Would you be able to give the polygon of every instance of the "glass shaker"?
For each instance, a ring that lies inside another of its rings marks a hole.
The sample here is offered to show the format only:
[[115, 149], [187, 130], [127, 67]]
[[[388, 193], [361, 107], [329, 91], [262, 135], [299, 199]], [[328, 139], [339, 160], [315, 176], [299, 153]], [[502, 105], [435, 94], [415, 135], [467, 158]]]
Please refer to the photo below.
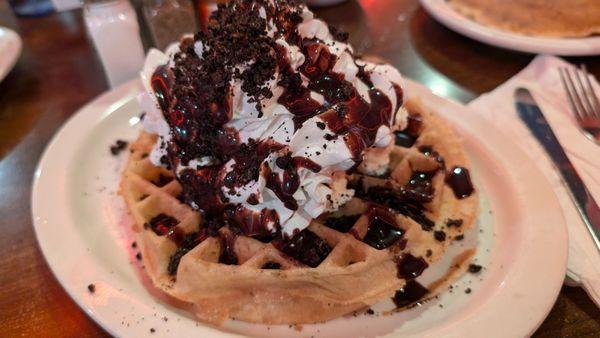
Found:
[[198, 29], [197, 25], [196, 14], [192, 0], [143, 0], [143, 11], [146, 24], [148, 27], [155, 47], [161, 50], [165, 50], [171, 43], [179, 41], [182, 35], [196, 33]]
[[143, 65], [145, 57], [140, 35], [139, 27], [135, 11], [128, 0], [86, 0], [84, 4], [84, 17], [87, 29], [102, 63], [106, 76], [111, 87], [115, 86], [137, 76]]

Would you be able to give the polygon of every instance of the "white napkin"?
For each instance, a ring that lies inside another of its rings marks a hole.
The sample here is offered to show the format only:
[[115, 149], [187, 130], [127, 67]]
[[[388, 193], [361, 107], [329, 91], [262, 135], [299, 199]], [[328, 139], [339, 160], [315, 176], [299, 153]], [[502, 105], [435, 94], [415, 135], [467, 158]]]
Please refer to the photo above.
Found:
[[[535, 58], [525, 69], [494, 90], [481, 96], [469, 103], [470, 107], [488, 119], [501, 129], [509, 139], [514, 140], [538, 165], [553, 187], [563, 211], [568, 228], [569, 238], [568, 277], [567, 284], [581, 285], [600, 308], [600, 254], [560, 179], [559, 173], [555, 170], [549, 157], [517, 115], [513, 97], [516, 87], [524, 87], [530, 90], [563, 147], [596, 201], [600, 204], [600, 147], [585, 137], [576, 126], [576, 121], [571, 111], [559, 77], [558, 67], [571, 65], [563, 60], [552, 56], [540, 55]], [[594, 81], [596, 92], [600, 94], [600, 86]]]

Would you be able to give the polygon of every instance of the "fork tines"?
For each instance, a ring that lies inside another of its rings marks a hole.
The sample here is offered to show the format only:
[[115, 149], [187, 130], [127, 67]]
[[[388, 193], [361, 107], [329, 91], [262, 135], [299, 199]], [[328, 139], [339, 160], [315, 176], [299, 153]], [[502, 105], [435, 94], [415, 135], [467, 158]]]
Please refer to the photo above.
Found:
[[564, 67], [559, 68], [559, 70], [561, 81], [566, 91], [571, 108], [574, 112], [578, 120], [600, 119], [600, 104], [598, 98], [595, 93], [593, 88], [585, 65], [581, 65], [580, 68]]

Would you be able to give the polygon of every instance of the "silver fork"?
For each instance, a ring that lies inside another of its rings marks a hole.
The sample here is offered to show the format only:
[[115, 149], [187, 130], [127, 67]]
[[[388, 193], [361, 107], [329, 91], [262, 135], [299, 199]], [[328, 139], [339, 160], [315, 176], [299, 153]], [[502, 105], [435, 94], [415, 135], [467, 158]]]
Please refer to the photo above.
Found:
[[578, 123], [580, 128], [585, 136], [600, 146], [600, 102], [593, 88], [585, 65], [581, 65], [580, 68], [571, 68], [563, 67], [559, 68], [559, 72], [562, 84], [566, 91], [569, 103]]

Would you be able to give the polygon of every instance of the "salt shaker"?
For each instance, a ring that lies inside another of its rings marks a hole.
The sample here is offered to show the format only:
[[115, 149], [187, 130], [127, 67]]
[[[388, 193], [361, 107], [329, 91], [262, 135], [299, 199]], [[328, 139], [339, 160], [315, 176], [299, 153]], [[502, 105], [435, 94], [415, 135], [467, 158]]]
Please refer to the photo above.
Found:
[[143, 0], [143, 11], [146, 24], [148, 27], [155, 47], [161, 50], [165, 50], [171, 43], [179, 41], [182, 35], [197, 33], [197, 23], [196, 12], [192, 0]]
[[132, 78], [136, 77], [143, 65], [145, 57], [136, 14], [128, 0], [86, 0], [84, 4], [84, 16], [87, 28], [101, 61], [110, 86], [114, 87]]

